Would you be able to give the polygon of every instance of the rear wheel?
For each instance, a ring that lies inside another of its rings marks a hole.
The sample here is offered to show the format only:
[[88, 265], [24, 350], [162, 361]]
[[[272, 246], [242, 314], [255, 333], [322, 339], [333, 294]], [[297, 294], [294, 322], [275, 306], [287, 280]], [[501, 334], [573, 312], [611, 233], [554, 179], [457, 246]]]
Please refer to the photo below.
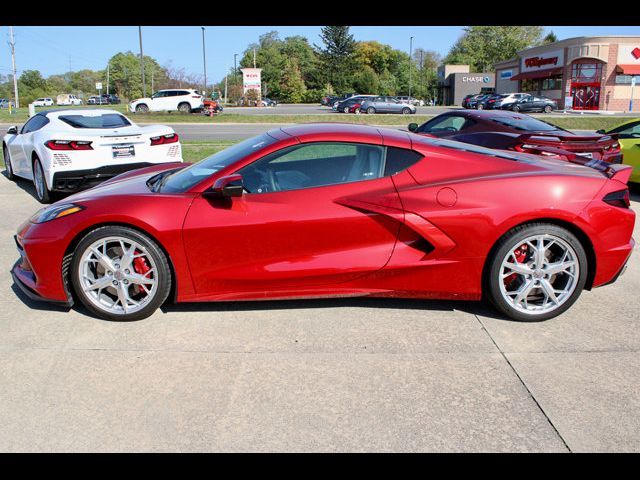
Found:
[[70, 270], [71, 282], [75, 293], [86, 308], [99, 317], [110, 320], [123, 321], [143, 319], [153, 314], [168, 297], [171, 285], [171, 272], [166, 256], [154, 241], [145, 235], [131, 228], [116, 226], [99, 227], [85, 236], [77, 246], [74, 252]]
[[343, 113], [349, 113], [349, 107], [344, 107], [343, 109]]
[[178, 110], [183, 113], [191, 113], [191, 107], [189, 103], [183, 102], [178, 105]]
[[149, 111], [149, 107], [145, 104], [140, 104], [135, 107], [136, 114], [137, 113], [148, 113]]
[[552, 111], [552, 107], [549, 105], [548, 105], [544, 107], [544, 112], [546, 113], [550, 113]]
[[521, 111], [520, 110], [520, 107], [518, 105], [514, 105], [512, 108], [512, 111], [517, 112]]
[[588, 268], [586, 253], [579, 240], [569, 231], [557, 225], [539, 223], [516, 227], [506, 234], [498, 243], [489, 261], [487, 275], [488, 298], [499, 311], [513, 319], [521, 321], [540, 321], [555, 317], [568, 309], [579, 297], [585, 285]]
[[43, 168], [41, 163], [38, 157], [34, 157], [33, 164], [33, 182], [36, 192], [36, 196], [37, 200], [41, 203], [50, 203], [51, 199], [51, 192], [47, 186]]
[[5, 146], [4, 145], [3, 152], [3, 156], [6, 169], [6, 175], [9, 180], [15, 180], [15, 176], [13, 172], [10, 156], [8, 150], [9, 149]]
[[479, 103], [478, 103], [476, 107], [478, 110], [482, 110], [484, 108], [483, 104]]

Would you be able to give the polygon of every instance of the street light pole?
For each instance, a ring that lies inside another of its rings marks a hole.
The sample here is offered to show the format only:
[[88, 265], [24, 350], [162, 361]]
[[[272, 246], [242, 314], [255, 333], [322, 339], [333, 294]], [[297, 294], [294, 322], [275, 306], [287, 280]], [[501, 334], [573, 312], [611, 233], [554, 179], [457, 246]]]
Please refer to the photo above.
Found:
[[410, 47], [409, 76], [409, 103], [411, 100], [410, 101], [411, 94], [411, 85], [412, 57], [412, 42], [414, 37], [412, 35], [410, 38]]
[[13, 27], [9, 25], [10, 35], [10, 39], [9, 44], [11, 49], [12, 57], [12, 68], [14, 89], [15, 105], [15, 109], [19, 108], [19, 99], [17, 78], [16, 74], [15, 51], [15, 42], [13, 34]]
[[139, 26], [139, 32], [140, 54], [140, 62], [141, 72], [143, 87], [143, 97], [146, 97], [146, 84], [145, 80], [144, 61], [143, 51], [141, 26]]
[[205, 27], [201, 27], [202, 31], [202, 40], [203, 56], [204, 76], [204, 87], [203, 91], [206, 91], [207, 85], [207, 78], [206, 63], [205, 42]]

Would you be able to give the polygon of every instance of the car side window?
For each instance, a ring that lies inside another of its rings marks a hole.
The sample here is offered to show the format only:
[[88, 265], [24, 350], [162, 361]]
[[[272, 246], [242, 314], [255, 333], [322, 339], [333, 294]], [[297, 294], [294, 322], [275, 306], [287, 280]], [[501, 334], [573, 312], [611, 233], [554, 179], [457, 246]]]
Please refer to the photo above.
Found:
[[621, 138], [640, 138], [640, 121], [632, 124], [628, 125], [612, 130], [611, 133], [618, 133]]
[[36, 115], [28, 120], [23, 126], [21, 130], [21, 134], [33, 132], [38, 130], [50, 122], [47, 118], [40, 115]]
[[242, 175], [245, 188], [248, 193], [259, 193], [278, 192], [362, 181], [383, 177], [385, 147], [377, 145], [335, 142], [315, 142], [286, 148], [268, 155], [236, 172]]
[[465, 128], [467, 123], [467, 119], [460, 116], [450, 115], [439, 119], [437, 118], [432, 120], [423, 125], [422, 128], [418, 129], [418, 132], [428, 133], [432, 132], [447, 131], [457, 132]]
[[394, 147], [387, 147], [385, 162], [384, 176], [389, 176], [400, 172], [408, 168], [423, 158], [423, 155], [415, 151]]

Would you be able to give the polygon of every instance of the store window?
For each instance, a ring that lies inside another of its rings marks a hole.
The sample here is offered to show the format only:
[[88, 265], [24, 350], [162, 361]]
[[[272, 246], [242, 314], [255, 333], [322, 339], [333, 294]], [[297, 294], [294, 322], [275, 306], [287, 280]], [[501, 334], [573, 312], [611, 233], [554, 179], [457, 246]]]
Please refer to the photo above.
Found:
[[626, 75], [620, 74], [615, 76], [615, 83], [618, 84], [626, 85], [630, 85], [633, 77], [637, 78], [636, 79], [636, 84], [640, 84], [640, 75]]
[[562, 90], [562, 76], [555, 76], [548, 78], [528, 79], [522, 80], [521, 89], [523, 91], [530, 92], [537, 91]]
[[602, 63], [592, 62], [587, 63], [574, 63], [572, 66], [572, 81], [575, 83], [598, 83], [601, 81], [602, 73]]

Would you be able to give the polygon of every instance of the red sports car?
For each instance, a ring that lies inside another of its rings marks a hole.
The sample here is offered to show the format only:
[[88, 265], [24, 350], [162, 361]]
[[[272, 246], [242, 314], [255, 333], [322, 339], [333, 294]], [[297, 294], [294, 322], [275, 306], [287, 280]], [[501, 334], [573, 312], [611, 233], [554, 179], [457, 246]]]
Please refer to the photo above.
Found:
[[577, 134], [531, 116], [514, 112], [495, 110], [454, 110], [437, 116], [419, 126], [413, 123], [408, 126], [409, 130], [416, 133], [492, 148], [516, 151], [541, 155], [565, 157], [581, 157], [587, 161], [593, 160], [614, 163], [622, 163], [622, 156], [617, 136], [597, 133], [585, 133]]
[[71, 305], [76, 299], [98, 316], [116, 321], [146, 318], [170, 297], [177, 302], [277, 299], [301, 297], [368, 296], [478, 300], [484, 295], [504, 314], [516, 320], [543, 320], [564, 312], [585, 289], [612, 283], [624, 269], [633, 247], [634, 212], [629, 208], [628, 166], [597, 163], [593, 168], [527, 154], [500, 151], [383, 128], [331, 123], [284, 127], [244, 141], [197, 163], [156, 166], [129, 172], [42, 209], [20, 227], [16, 239], [21, 258], [12, 270], [15, 283], [31, 297]]

